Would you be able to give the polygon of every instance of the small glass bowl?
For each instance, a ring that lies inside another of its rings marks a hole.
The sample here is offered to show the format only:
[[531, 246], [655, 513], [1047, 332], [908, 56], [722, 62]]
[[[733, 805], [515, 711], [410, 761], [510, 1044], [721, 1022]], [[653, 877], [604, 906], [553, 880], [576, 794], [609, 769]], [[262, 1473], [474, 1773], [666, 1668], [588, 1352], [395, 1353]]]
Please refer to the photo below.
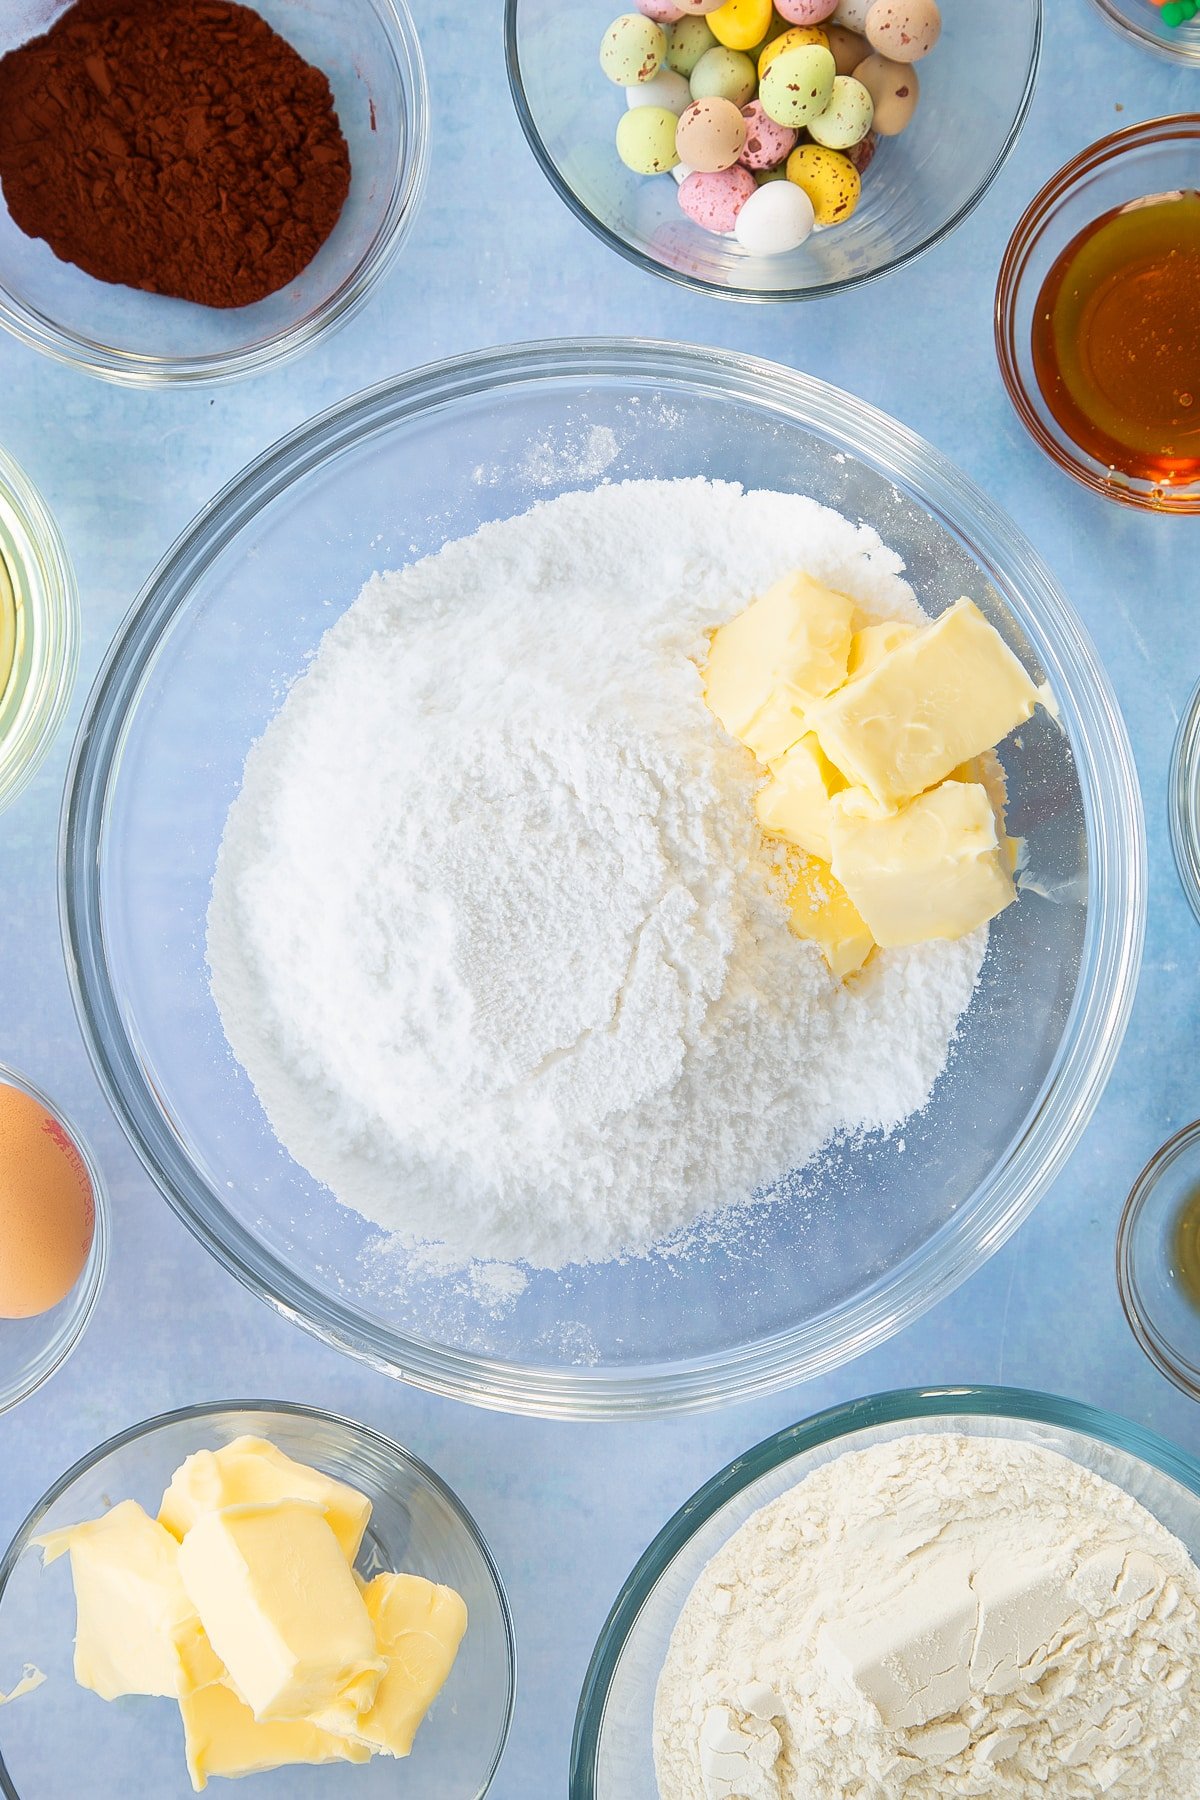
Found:
[[1151, 4], [1149, 0], [1091, 0], [1094, 6], [1109, 26], [1123, 36], [1131, 38], [1141, 46], [1170, 60], [1195, 66], [1200, 64], [1200, 13], [1191, 21], [1178, 27], [1169, 27], [1163, 21], [1158, 7]]
[[[96, 1161], [78, 1130], [46, 1095], [16, 1071], [0, 1063], [0, 1085], [10, 1086], [28, 1095], [54, 1119], [79, 1152], [90, 1178], [94, 1207], [93, 1239], [84, 1267], [69, 1294], [50, 1311], [25, 1319], [0, 1318], [0, 1415], [28, 1397], [62, 1365], [78, 1343], [92, 1315], [103, 1281], [107, 1262], [110, 1215], [106, 1190]], [[6, 1685], [0, 1676], [0, 1691]]]
[[1200, 922], [1200, 683], [1198, 683], [1178, 727], [1172, 754], [1169, 791], [1169, 820], [1172, 845], [1180, 881], [1195, 916]]
[[[73, 684], [78, 661], [79, 603], [73, 572], [63, 540], [41, 497], [17, 464], [0, 448], [0, 615], [15, 610], [15, 639], [9, 672], [0, 667], [0, 810], [9, 805], [33, 777], [61, 723]], [[0, 616], [0, 644], [7, 636]]]
[[34, 1536], [99, 1515], [124, 1498], [134, 1498], [153, 1514], [174, 1469], [190, 1454], [246, 1434], [266, 1437], [289, 1455], [352, 1484], [369, 1497], [374, 1510], [357, 1564], [363, 1575], [399, 1568], [453, 1586], [467, 1601], [469, 1628], [448, 1683], [431, 1710], [400, 1773], [394, 1760], [381, 1756], [368, 1764], [286, 1768], [256, 1777], [249, 1790], [257, 1800], [311, 1800], [344, 1795], [366, 1799], [403, 1792], [407, 1800], [483, 1800], [500, 1762], [512, 1716], [515, 1675], [514, 1635], [508, 1603], [490, 1551], [465, 1507], [439, 1477], [406, 1449], [362, 1425], [302, 1405], [252, 1400], [194, 1406], [150, 1419], [107, 1440], [68, 1470], [35, 1506], [0, 1561], [0, 1688], [11, 1687], [29, 1664], [46, 1676], [45, 1684], [0, 1711], [0, 1793], [8, 1800], [45, 1800], [48, 1795], [85, 1795], [95, 1792], [95, 1772], [102, 1769], [106, 1792], [175, 1800], [191, 1795], [177, 1710], [168, 1700], [145, 1698], [110, 1704], [76, 1685], [71, 1668], [75, 1617], [72, 1583], [65, 1562], [44, 1570]]
[[1200, 153], [1200, 114], [1182, 114], [1134, 124], [1095, 142], [1063, 166], [1031, 201], [1012, 234], [1000, 269], [995, 302], [995, 344], [1004, 385], [1023, 424], [1055, 464], [1104, 497], [1132, 506], [1165, 513], [1200, 513], [1200, 477], [1173, 487], [1115, 471], [1080, 447], [1063, 430], [1044, 400], [1033, 367], [1031, 336], [1034, 312], [1043, 283], [1053, 264], [1079, 232], [1103, 214], [1149, 196], [1196, 188]]
[[[405, 0], [255, 0], [255, 9], [309, 61], [328, 76], [353, 163], [350, 194], [336, 228], [311, 264], [289, 286], [251, 306], [228, 310], [204, 307], [96, 280], [16, 228], [0, 195], [0, 322], [25, 344], [96, 376], [135, 387], [226, 381], [267, 368], [316, 342], [356, 313], [396, 256], [416, 216], [428, 169], [428, 95], [417, 34]], [[0, 56], [47, 28], [71, 0], [43, 0], [8, 8], [0, 22]]]
[[1191, 1398], [1200, 1400], [1200, 1305], [1184, 1292], [1177, 1270], [1175, 1236], [1181, 1210], [1190, 1197], [1200, 1194], [1200, 1120], [1180, 1131], [1157, 1151], [1135, 1181], [1119, 1223], [1116, 1244], [1117, 1285], [1125, 1315], [1137, 1341], [1155, 1366]]
[[777, 1433], [735, 1460], [702, 1487], [663, 1528], [630, 1574], [603, 1628], [587, 1672], [577, 1712], [570, 1770], [569, 1800], [659, 1800], [652, 1755], [652, 1715], [657, 1682], [676, 1621], [702, 1569], [749, 1516], [840, 1455], [915, 1434], [934, 1432], [1013, 1440], [1061, 1454], [1111, 1482], [1140, 1502], [1200, 1560], [1200, 1462], [1132, 1422], [1074, 1402], [1023, 1390], [966, 1386], [884, 1393], [841, 1406]]
[[937, 47], [920, 65], [921, 100], [911, 126], [899, 137], [879, 140], [853, 219], [814, 234], [796, 251], [771, 257], [751, 255], [733, 238], [707, 232], [681, 212], [673, 179], [635, 176], [618, 159], [613, 139], [626, 96], [602, 74], [596, 58], [601, 39], [618, 6], [608, 0], [505, 0], [505, 37], [509, 80], [518, 116], [537, 161], [563, 201], [600, 239], [634, 264], [693, 290], [744, 301], [790, 301], [827, 296], [889, 273], [942, 240], [969, 214], [990, 186], [1017, 140], [1033, 95], [1042, 37], [1042, 0], [1008, 0], [1000, 7], [981, 6], [977, 0], [942, 0], [943, 31]]

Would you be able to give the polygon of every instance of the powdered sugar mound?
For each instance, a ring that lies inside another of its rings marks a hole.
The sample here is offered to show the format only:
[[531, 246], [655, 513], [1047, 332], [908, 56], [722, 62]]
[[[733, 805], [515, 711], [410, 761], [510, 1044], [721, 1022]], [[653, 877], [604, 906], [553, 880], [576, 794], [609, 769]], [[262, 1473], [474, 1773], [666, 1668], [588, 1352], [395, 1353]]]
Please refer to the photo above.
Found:
[[[644, 1250], [776, 1182], [840, 1132], [896, 1125], [927, 1100], [978, 974], [987, 935], [876, 956], [860, 979], [843, 989], [788, 927], [779, 872], [753, 821], [754, 759], [718, 729], [701, 696], [706, 632], [796, 565], [854, 596], [868, 615], [921, 617], [893, 556], [874, 535], [807, 499], [692, 481], [624, 483], [560, 497], [370, 584], [333, 630], [250, 756], [222, 844], [208, 921], [212, 987], [226, 1032], [283, 1144], [342, 1201], [412, 1247], [434, 1245], [440, 1269], [521, 1261], [549, 1269]], [[497, 1298], [513, 1289], [493, 1273], [479, 1278]]]

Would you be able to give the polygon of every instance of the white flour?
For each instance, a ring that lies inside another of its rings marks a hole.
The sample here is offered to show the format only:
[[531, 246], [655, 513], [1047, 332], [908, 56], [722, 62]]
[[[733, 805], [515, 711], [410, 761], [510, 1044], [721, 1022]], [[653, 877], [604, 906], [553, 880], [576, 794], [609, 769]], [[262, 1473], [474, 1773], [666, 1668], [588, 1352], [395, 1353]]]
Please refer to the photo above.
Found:
[[556, 499], [371, 584], [335, 627], [250, 756], [222, 844], [208, 921], [212, 987], [226, 1032], [282, 1143], [344, 1203], [414, 1246], [439, 1245], [443, 1267], [521, 1260], [550, 1269], [644, 1250], [783, 1178], [837, 1133], [895, 1125], [927, 1101], [977, 977], [987, 934], [876, 956], [859, 982], [840, 988], [816, 948], [789, 932], [779, 873], [752, 820], [755, 762], [717, 727], [701, 696], [706, 632], [796, 565], [853, 595], [868, 615], [920, 617], [894, 557], [872, 533], [805, 499], [693, 481], [613, 485]]
[[988, 1796], [998, 1800], [1183, 1800], [1200, 1793], [1200, 1573], [1179, 1541], [1122, 1490], [1061, 1456], [1027, 1444], [954, 1435], [920, 1434], [838, 1458], [750, 1517], [700, 1574], [675, 1628], [655, 1699], [655, 1754], [661, 1800], [946, 1800], [953, 1796]]

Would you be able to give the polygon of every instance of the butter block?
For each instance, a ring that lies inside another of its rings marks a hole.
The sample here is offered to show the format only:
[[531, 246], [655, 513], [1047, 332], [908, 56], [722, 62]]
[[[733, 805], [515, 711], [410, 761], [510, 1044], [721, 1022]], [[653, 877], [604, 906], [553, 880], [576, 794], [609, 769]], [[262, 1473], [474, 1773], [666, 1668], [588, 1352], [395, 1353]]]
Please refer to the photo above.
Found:
[[881, 663], [886, 655], [916, 635], [918, 627], [905, 621], [888, 620], [867, 625], [855, 631], [852, 637], [847, 668], [847, 680], [867, 674]]
[[749, 747], [760, 760], [767, 763], [787, 750], [804, 733], [806, 709], [844, 683], [851, 643], [852, 601], [800, 572], [785, 577], [713, 634], [705, 674], [705, 701], [728, 732]]
[[215, 1652], [225, 1664], [235, 1690], [258, 1719], [307, 1719], [333, 1732], [346, 1732], [373, 1702], [386, 1665], [378, 1652], [372, 1623], [340, 1545], [320, 1506], [309, 1501], [241, 1504], [201, 1515], [178, 1547], [180, 1574]]
[[879, 945], [897, 947], [938, 938], [957, 939], [998, 914], [1016, 898], [1005, 842], [999, 834], [991, 799], [982, 784], [949, 780], [892, 812], [879, 807], [861, 790], [849, 789], [832, 800], [833, 871]]
[[410, 1574], [388, 1572], [377, 1576], [365, 1587], [364, 1600], [375, 1629], [378, 1646], [387, 1664], [373, 1707], [361, 1716], [356, 1729], [357, 1736], [377, 1750], [397, 1758], [409, 1755], [417, 1729], [450, 1674], [467, 1627], [467, 1607], [459, 1594], [450, 1588]]
[[863, 788], [881, 805], [896, 806], [942, 781], [958, 765], [991, 748], [1032, 715], [1041, 695], [1021, 664], [971, 600], [963, 598], [927, 628], [890, 650], [879, 663], [810, 709], [809, 721], [825, 754], [853, 785]]
[[37, 1540], [48, 1564], [69, 1551], [77, 1610], [74, 1667], [76, 1682], [107, 1700], [129, 1695], [176, 1697], [197, 1681], [211, 1680], [221, 1668], [207, 1641], [197, 1611], [181, 1579], [179, 1543], [135, 1502], [127, 1499], [98, 1519], [50, 1533]]
[[833, 975], [841, 981], [862, 967], [875, 944], [873, 936], [847, 893], [826, 863], [810, 856], [804, 862], [792, 885], [789, 896], [789, 924], [796, 935], [818, 944]]
[[290, 1458], [269, 1441], [245, 1434], [215, 1451], [203, 1450], [188, 1457], [173, 1476], [159, 1507], [158, 1520], [180, 1541], [203, 1513], [245, 1503], [266, 1503], [284, 1500], [311, 1501], [322, 1508], [348, 1560], [354, 1562], [372, 1511], [370, 1499], [349, 1485]]
[[770, 765], [771, 776], [755, 795], [755, 812], [763, 831], [783, 838], [808, 853], [829, 862], [831, 854], [830, 825], [830, 802], [832, 795], [846, 785], [842, 777], [824, 755], [814, 734], [808, 733]]
[[305, 1720], [259, 1720], [228, 1686], [218, 1681], [180, 1699], [188, 1771], [194, 1792], [204, 1791], [209, 1777], [236, 1777], [295, 1764], [323, 1764], [337, 1761], [357, 1764], [369, 1761], [371, 1749], [354, 1739], [329, 1732]]

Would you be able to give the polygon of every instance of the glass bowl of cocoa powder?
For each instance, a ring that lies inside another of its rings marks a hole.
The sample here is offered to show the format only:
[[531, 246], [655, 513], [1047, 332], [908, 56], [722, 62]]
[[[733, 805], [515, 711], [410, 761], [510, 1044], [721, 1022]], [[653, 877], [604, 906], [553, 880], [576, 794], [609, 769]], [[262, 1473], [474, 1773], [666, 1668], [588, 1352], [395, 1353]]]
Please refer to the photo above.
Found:
[[[0, 13], [0, 324], [30, 346], [101, 378], [133, 386], [225, 381], [264, 369], [310, 345], [356, 313], [397, 255], [419, 208], [428, 161], [428, 99], [420, 46], [405, 0], [187, 0], [168, 15], [148, 0], [15, 0]], [[187, 68], [157, 41], [168, 21], [195, 58]], [[171, 67], [159, 91], [149, 75], [157, 56]]]

